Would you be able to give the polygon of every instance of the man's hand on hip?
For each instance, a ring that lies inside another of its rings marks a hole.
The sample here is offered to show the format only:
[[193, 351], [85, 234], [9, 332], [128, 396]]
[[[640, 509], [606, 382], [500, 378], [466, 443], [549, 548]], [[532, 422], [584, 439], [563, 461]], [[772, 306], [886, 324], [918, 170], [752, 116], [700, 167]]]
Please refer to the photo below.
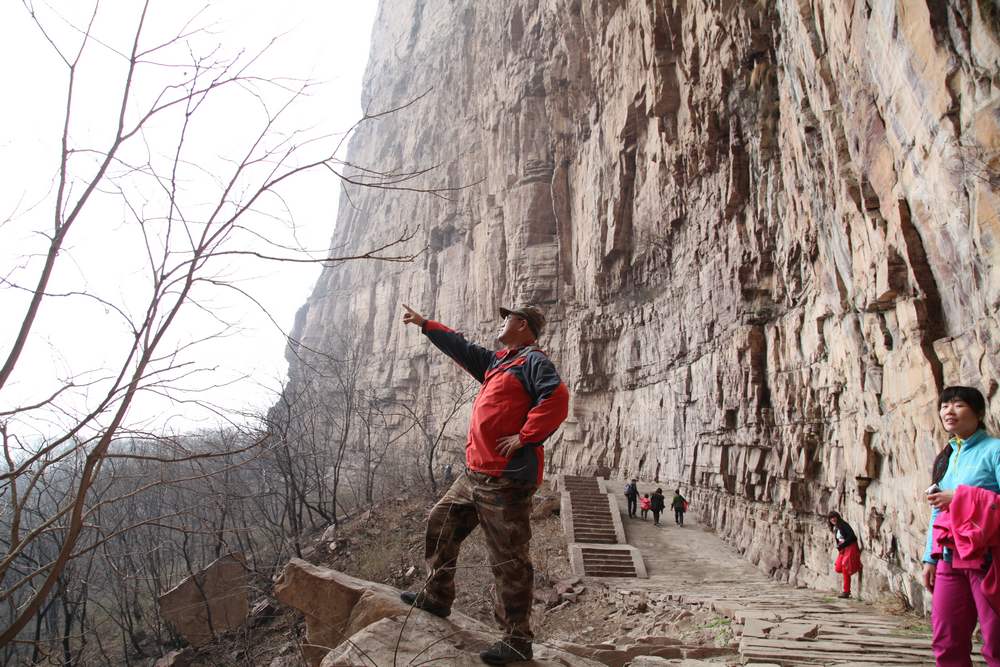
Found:
[[406, 304], [402, 304], [406, 312], [403, 315], [402, 320], [404, 324], [413, 324], [421, 328], [426, 321], [427, 320]]
[[520, 435], [514, 434], [516, 435], [506, 436], [497, 440], [497, 450], [503, 457], [510, 457], [525, 445], [520, 440]]

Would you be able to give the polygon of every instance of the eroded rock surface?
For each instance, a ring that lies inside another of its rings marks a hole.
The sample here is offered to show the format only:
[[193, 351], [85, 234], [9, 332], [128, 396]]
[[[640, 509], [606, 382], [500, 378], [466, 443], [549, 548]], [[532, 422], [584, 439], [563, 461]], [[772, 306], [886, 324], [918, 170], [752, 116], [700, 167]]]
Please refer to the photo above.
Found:
[[[186, 579], [159, 598], [160, 613], [192, 646], [200, 646], [209, 642], [216, 636], [241, 626], [247, 617], [249, 610], [247, 568], [239, 555], [230, 554], [219, 558], [202, 571]], [[174, 661], [166, 664], [186, 664], [187, 654], [175, 651]]]
[[[310, 665], [322, 667], [349, 665], [433, 664], [463, 666], [479, 662], [478, 653], [497, 640], [497, 632], [455, 610], [445, 620], [405, 605], [399, 599], [399, 591], [389, 586], [362, 580], [294, 558], [286, 566], [275, 585], [275, 596], [282, 602], [303, 612], [306, 618], [308, 640], [303, 646], [303, 656]], [[596, 667], [602, 663], [579, 657], [560, 648], [535, 644], [535, 664], [549, 666], [590, 665]]]
[[[341, 255], [364, 251], [413, 231], [407, 250], [427, 249], [412, 264], [350, 263], [326, 269], [296, 324], [302, 352], [338, 350], [345, 335], [369, 358], [362, 380], [381, 392], [410, 397], [418, 406], [443, 405], [459, 372], [414, 330], [398, 323], [402, 302], [486, 342], [496, 330], [496, 305], [525, 300], [545, 305], [551, 331], [544, 342], [572, 390], [572, 416], [546, 449], [549, 470], [576, 472], [603, 469], [685, 484], [694, 511], [775, 578], [811, 585], [829, 574], [828, 536], [817, 515], [836, 508], [855, 526], [865, 547], [865, 592], [895, 591], [922, 606], [917, 576], [928, 511], [921, 499], [932, 457], [942, 443], [934, 397], [943, 384], [976, 384], [989, 395], [992, 427], [1000, 414], [1000, 204], [997, 193], [1000, 143], [998, 14], [994, 3], [971, 0], [827, 0], [719, 1], [513, 0], [504, 3], [383, 0], [377, 19], [363, 103], [372, 112], [414, 104], [364, 125], [351, 141], [349, 162], [396, 173], [439, 166], [405, 186], [455, 188], [442, 196], [353, 188], [342, 202], [332, 246]], [[299, 383], [308, 368], [292, 355], [291, 384]]]

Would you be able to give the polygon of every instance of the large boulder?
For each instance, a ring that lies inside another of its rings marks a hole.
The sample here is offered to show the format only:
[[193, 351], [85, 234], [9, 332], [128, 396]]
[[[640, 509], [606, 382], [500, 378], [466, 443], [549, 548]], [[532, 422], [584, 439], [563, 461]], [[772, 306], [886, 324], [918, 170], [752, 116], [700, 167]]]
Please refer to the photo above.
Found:
[[156, 660], [152, 667], [190, 667], [193, 661], [195, 653], [190, 647], [185, 649], [172, 651]]
[[230, 554], [219, 558], [202, 571], [184, 580], [159, 598], [161, 616], [182, 636], [193, 646], [200, 646], [209, 642], [217, 635], [242, 625], [249, 613], [247, 570], [242, 558], [236, 554]]
[[[327, 655], [319, 667], [340, 667], [359, 665], [431, 665], [443, 667], [465, 667], [482, 663], [477, 654], [497, 640], [496, 631], [466, 617], [458, 619], [441, 619], [426, 613], [415, 611], [408, 617], [383, 619], [357, 633]], [[575, 653], [563, 648], [573, 646], [563, 643], [559, 645], [534, 643], [534, 659], [530, 664], [535, 666], [602, 667], [605, 663], [581, 656], [582, 651]]]
[[[362, 580], [294, 558], [285, 567], [275, 584], [274, 595], [280, 602], [304, 612], [307, 628], [307, 640], [302, 654], [311, 667], [331, 667], [347, 665], [431, 664], [438, 665], [466, 665], [478, 663], [478, 653], [497, 639], [497, 631], [455, 610], [446, 620], [404, 605], [399, 599], [399, 591], [389, 586]], [[598, 665], [602, 664], [557, 648], [535, 645], [535, 665]]]

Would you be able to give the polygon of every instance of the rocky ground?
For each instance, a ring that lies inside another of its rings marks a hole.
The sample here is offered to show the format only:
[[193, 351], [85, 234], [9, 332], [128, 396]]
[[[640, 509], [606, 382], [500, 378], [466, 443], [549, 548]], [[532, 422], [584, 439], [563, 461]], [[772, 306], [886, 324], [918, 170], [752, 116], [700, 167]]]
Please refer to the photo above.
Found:
[[837, 599], [839, 577], [831, 577], [828, 591], [794, 587], [769, 579], [711, 531], [695, 522], [695, 512], [688, 512], [685, 527], [675, 525], [672, 514], [662, 517], [661, 527], [654, 527], [651, 520], [627, 519], [622, 496], [620, 503], [628, 541], [642, 551], [649, 579], [615, 580], [622, 607], [639, 604], [648, 609], [708, 610], [718, 615], [720, 635], [728, 637], [739, 652], [734, 664], [826, 665], [933, 664], [929, 643], [929, 628], [925, 620], [901, 608], [898, 598], [888, 597], [871, 601]]
[[[920, 664], [927, 661], [927, 624], [884, 601], [879, 605], [834, 599], [834, 581], [829, 592], [799, 589], [770, 580], [709, 531], [690, 519], [683, 529], [667, 519], [657, 528], [650, 521], [624, 518], [628, 540], [643, 552], [649, 579], [581, 579], [572, 575], [558, 514], [558, 497], [546, 484], [536, 498], [532, 548], [536, 571], [535, 627], [537, 643], [565, 650], [570, 642], [581, 657], [608, 665], [674, 664], [822, 664], [831, 655], [861, 661], [866, 651], [876, 653], [882, 664]], [[346, 523], [340, 530], [318, 535], [315, 542], [303, 555], [309, 562], [400, 589], [415, 587], [423, 577], [422, 539], [425, 516], [434, 499], [428, 497], [402, 496]], [[303, 622], [299, 615], [272, 602], [246, 628], [191, 655], [191, 665], [266, 665], [270, 667], [298, 667], [303, 664], [298, 649], [305, 640]], [[465, 545], [457, 585], [460, 592], [455, 607], [469, 617], [492, 628], [493, 582], [479, 531]]]

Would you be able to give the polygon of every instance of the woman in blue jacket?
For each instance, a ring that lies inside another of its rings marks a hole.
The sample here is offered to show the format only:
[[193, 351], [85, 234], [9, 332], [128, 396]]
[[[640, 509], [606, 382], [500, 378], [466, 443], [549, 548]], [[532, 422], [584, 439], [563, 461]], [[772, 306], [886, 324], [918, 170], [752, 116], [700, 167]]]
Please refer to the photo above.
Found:
[[972, 634], [978, 620], [983, 636], [983, 656], [990, 666], [1000, 666], [1000, 616], [990, 605], [981, 587], [986, 571], [952, 568], [951, 554], [946, 548], [939, 560], [933, 557], [933, 524], [939, 513], [948, 509], [958, 485], [979, 487], [1000, 494], [1000, 440], [987, 434], [983, 422], [986, 411], [985, 399], [979, 391], [971, 387], [953, 386], [945, 389], [939, 398], [939, 418], [951, 438], [935, 460], [932, 473], [933, 485], [928, 489], [927, 500], [933, 508], [923, 560], [923, 582], [933, 596], [932, 613], [933, 647], [938, 667], [971, 666]]

